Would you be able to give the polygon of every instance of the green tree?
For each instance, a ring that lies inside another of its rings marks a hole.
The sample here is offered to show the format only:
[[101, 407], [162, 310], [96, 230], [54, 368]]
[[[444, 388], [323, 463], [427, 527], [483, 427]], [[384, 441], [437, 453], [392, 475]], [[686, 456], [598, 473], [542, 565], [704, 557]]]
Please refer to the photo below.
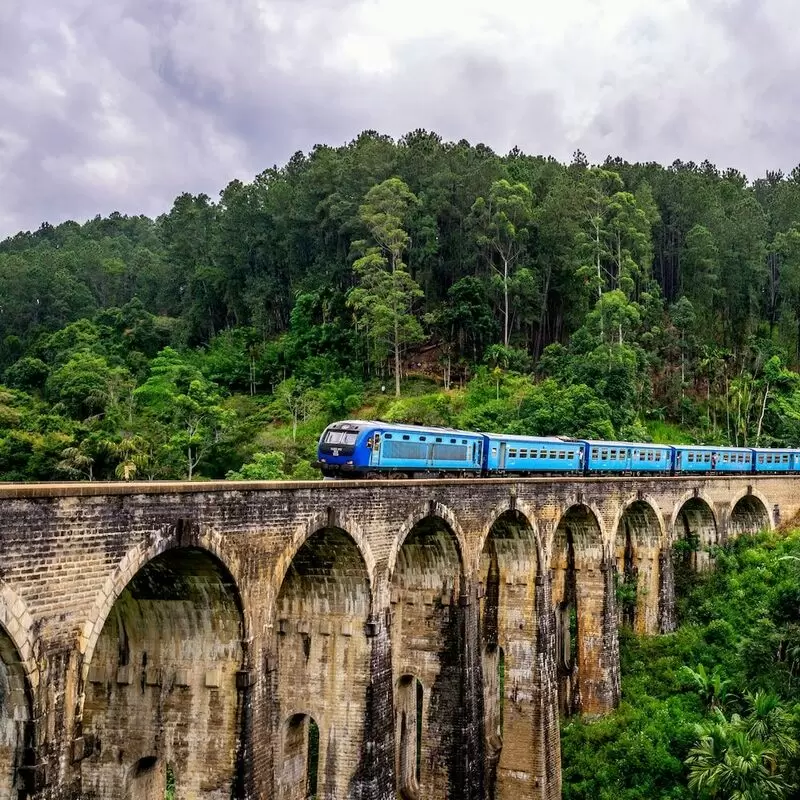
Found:
[[149, 430], [150, 435], [156, 437], [164, 457], [168, 462], [176, 464], [178, 470], [191, 480], [195, 475], [196, 468], [213, 447], [220, 443], [233, 422], [233, 414], [223, 406], [222, 395], [216, 384], [205, 379], [197, 368], [186, 361], [173, 348], [166, 348], [152, 361], [149, 379], [134, 392], [138, 407], [143, 416], [155, 424]]
[[701, 798], [718, 798], [722, 800], [783, 800], [788, 797], [792, 787], [783, 774], [778, 750], [762, 740], [749, 735], [747, 724], [735, 713], [729, 721], [718, 708], [709, 723], [696, 726], [699, 740], [690, 751], [686, 761], [689, 771], [688, 785]]
[[229, 471], [226, 475], [227, 480], [285, 480], [287, 476], [284, 470], [285, 454], [278, 452], [266, 452], [258, 452], [254, 454], [251, 461], [245, 464], [237, 471]]
[[358, 242], [357, 247], [366, 248], [366, 253], [353, 264], [360, 283], [349, 293], [348, 301], [366, 328], [368, 336], [374, 344], [376, 357], [382, 360], [388, 351], [393, 357], [395, 380], [395, 395], [400, 396], [402, 351], [404, 347], [424, 340], [423, 330], [413, 311], [414, 301], [424, 294], [406, 269], [401, 257], [408, 247], [409, 236], [403, 226], [410, 208], [418, 203], [417, 198], [400, 178], [391, 178], [371, 188], [359, 210], [360, 217], [375, 245], [367, 248], [367, 242]]
[[520, 260], [523, 254], [533, 220], [533, 197], [530, 189], [523, 183], [511, 183], [505, 179], [493, 182], [487, 197], [478, 197], [471, 208], [477, 243], [486, 250], [490, 267], [500, 278], [502, 290], [503, 345], [508, 347], [511, 325], [513, 318], [511, 303], [512, 287], [515, 281], [520, 284], [518, 289], [522, 290], [535, 279], [529, 271], [518, 272]]

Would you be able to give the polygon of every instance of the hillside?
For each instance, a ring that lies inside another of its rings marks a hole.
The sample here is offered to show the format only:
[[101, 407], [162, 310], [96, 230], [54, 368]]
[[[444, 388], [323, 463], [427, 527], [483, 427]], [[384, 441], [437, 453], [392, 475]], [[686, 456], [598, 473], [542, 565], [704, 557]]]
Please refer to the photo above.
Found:
[[416, 130], [399, 141], [369, 131], [339, 149], [321, 146], [245, 183], [233, 181], [214, 200], [182, 194], [160, 218], [112, 216], [43, 227], [0, 242], [0, 480], [224, 477], [228, 473], [307, 476], [314, 440], [327, 421], [350, 414], [516, 432], [761, 445], [800, 444], [800, 170], [749, 181], [709, 163], [631, 164], [617, 157], [592, 167], [579, 152], [570, 164], [514, 151], [501, 157], [482, 145], [443, 142], [436, 134]]

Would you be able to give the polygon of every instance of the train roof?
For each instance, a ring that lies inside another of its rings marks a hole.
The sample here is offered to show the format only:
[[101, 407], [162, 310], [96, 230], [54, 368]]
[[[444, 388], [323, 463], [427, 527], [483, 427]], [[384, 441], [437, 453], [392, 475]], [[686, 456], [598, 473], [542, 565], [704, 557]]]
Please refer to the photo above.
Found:
[[719, 445], [715, 446], [703, 445], [682, 444], [678, 445], [672, 445], [674, 448], [682, 450], [693, 450], [715, 452], [728, 452], [732, 451], [739, 452], [751, 452], [754, 448]]
[[534, 436], [521, 434], [514, 434], [492, 433], [485, 432], [482, 434], [490, 438], [503, 439], [512, 439], [516, 441], [535, 442], [535, 443], [566, 444], [580, 443], [579, 440], [562, 437], [553, 436], [547, 437]]
[[597, 440], [583, 439], [582, 441], [594, 446], [617, 447], [655, 448], [671, 448], [673, 445], [651, 443], [640, 442]]
[[800, 448], [791, 448], [787, 447], [779, 448], [759, 448], [753, 447], [755, 448], [746, 448], [752, 450], [758, 453], [773, 453], [777, 452], [786, 453], [800, 453]]
[[450, 435], [455, 434], [463, 436], [479, 436], [479, 433], [452, 428], [431, 425], [431, 426], [396, 423], [378, 420], [343, 420], [331, 423], [328, 427], [355, 427], [360, 430], [369, 427], [389, 428], [399, 430], [405, 430], [411, 432], [428, 432], [439, 431]]

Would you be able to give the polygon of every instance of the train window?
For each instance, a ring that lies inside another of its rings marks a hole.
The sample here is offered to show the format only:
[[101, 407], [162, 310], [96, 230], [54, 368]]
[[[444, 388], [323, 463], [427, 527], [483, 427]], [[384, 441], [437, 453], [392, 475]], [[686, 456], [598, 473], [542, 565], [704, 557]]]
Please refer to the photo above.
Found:
[[784, 454], [782, 457], [783, 464], [784, 463], [788, 463], [789, 459], [789, 458], [788, 454]]
[[514, 447], [514, 449], [509, 449], [508, 454], [509, 454], [509, 458], [515, 458], [517, 455], [517, 451]]
[[467, 444], [467, 440], [466, 439], [462, 439], [461, 442], [463, 444]]
[[498, 448], [494, 447], [492, 449], [492, 456], [495, 457], [497, 456], [497, 449]]
[[602, 450], [601, 453], [601, 460], [608, 460], [608, 450]]
[[574, 451], [568, 451], [568, 457], [569, 459], [573, 459], [575, 454]]
[[528, 453], [527, 449], [520, 449], [519, 453], [519, 457], [522, 458], [526, 458], [528, 457]]
[[764, 462], [764, 457], [763, 455], [759, 455], [758, 458], [758, 462], [759, 464], [763, 464]]
[[[450, 439], [450, 443], [453, 444], [457, 444], [457, 440], [455, 439]], [[463, 442], [461, 443], [465, 443], [467, 442]]]
[[393, 437], [391, 433], [386, 433], [384, 436], [384, 438], [388, 439], [392, 439]]
[[591, 454], [592, 458], [597, 458], [598, 456], [598, 450], [597, 448], [593, 448], [591, 451]]
[[555, 459], [557, 458], [557, 454], [556, 451], [550, 451], [549, 454], [549, 458], [551, 459]]
[[688, 462], [693, 463], [694, 461], [694, 453], [690, 452], [689, 454], [688, 452], [688, 459], [687, 457]]
[[711, 458], [711, 455], [708, 453], [707, 452], [703, 458], [703, 459], [706, 463], [710, 462]]
[[768, 454], [767, 457], [767, 463], [773, 463], [773, 458], [771, 454]]
[[420, 436], [419, 439], [419, 441], [426, 441], [426, 437], [424, 436]]
[[566, 458], [566, 452], [564, 451], [559, 451], [559, 459], [563, 459], [562, 460]]
[[545, 450], [540, 450], [539, 453], [539, 458], [544, 459], [548, 458], [547, 457], [547, 451]]
[[440, 443], [444, 440], [440, 437], [436, 437], [435, 441], [438, 443]]
[[616, 460], [617, 454], [616, 450], [613, 450], [613, 448], [610, 452], [610, 459], [612, 460]]
[[357, 433], [346, 432], [344, 431], [333, 430], [328, 432], [325, 438], [325, 443], [336, 444], [341, 444], [350, 445], [355, 444], [357, 437]]
[[403, 434], [402, 439], [406, 441], [411, 439], [409, 435], [404, 435]]

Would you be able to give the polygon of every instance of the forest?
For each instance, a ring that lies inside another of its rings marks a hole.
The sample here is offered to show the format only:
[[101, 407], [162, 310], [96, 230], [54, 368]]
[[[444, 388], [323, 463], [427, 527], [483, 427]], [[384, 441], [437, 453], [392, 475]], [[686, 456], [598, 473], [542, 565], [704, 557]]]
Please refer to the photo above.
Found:
[[[353, 416], [527, 434], [761, 446], [800, 444], [800, 167], [753, 180], [710, 163], [632, 164], [616, 157], [594, 166], [578, 151], [569, 164], [515, 150], [505, 155], [418, 129], [397, 141], [369, 130], [341, 148], [320, 145], [256, 176], [251, 183], [232, 181], [216, 198], [182, 193], [158, 219], [114, 213], [85, 222], [46, 223], [0, 242], [0, 481], [319, 478], [310, 465], [318, 436], [328, 422]], [[799, 796], [800, 542], [796, 534], [764, 534], [719, 548], [713, 573], [681, 576], [681, 627], [676, 633], [644, 640], [622, 630], [623, 701], [619, 710], [601, 721], [563, 721], [564, 798], [603, 800], [691, 797], [750, 800]]]
[[444, 142], [437, 134], [417, 130], [397, 141], [369, 130], [341, 148], [320, 145], [256, 176], [252, 183], [232, 182], [214, 199], [182, 193], [157, 220], [113, 214], [80, 224], [71, 221], [12, 236], [0, 244], [0, 480], [316, 477], [309, 466], [315, 439], [326, 422], [349, 414], [513, 432], [758, 445], [797, 444], [800, 422], [800, 167], [754, 180], [709, 163], [633, 164], [612, 157], [594, 166], [578, 151], [570, 164], [514, 150], [502, 157], [482, 144]]

